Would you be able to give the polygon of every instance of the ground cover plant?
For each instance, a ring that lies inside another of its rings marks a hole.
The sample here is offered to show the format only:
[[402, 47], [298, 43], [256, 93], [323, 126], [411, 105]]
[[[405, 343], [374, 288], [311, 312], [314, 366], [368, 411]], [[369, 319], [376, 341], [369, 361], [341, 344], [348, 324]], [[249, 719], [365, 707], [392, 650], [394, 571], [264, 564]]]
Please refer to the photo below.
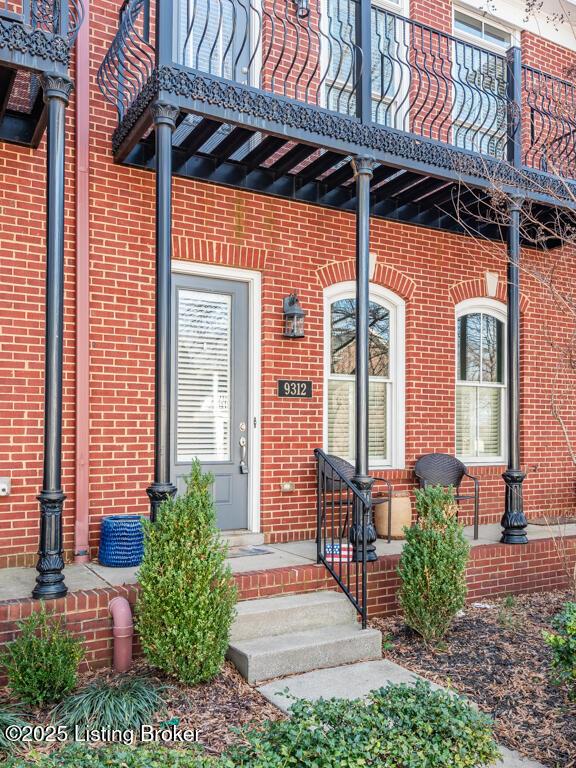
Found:
[[571, 602], [565, 604], [562, 611], [551, 621], [554, 632], [544, 632], [544, 639], [552, 650], [552, 660], [553, 680], [560, 685], [566, 685], [570, 698], [576, 699], [576, 603]]
[[60, 620], [52, 616], [43, 608], [18, 623], [20, 633], [16, 639], [6, 645], [5, 649], [0, 655], [0, 666], [4, 667], [8, 682], [8, 688], [13, 698], [28, 705], [42, 707], [59, 701], [76, 686], [79, 664], [84, 655], [81, 641], [70, 634]]
[[462, 699], [442, 691], [433, 691], [428, 683], [420, 682], [414, 686], [392, 685], [375, 692], [367, 701], [330, 700], [313, 703], [300, 701], [294, 704], [291, 718], [264, 721], [259, 725], [246, 727], [238, 735], [238, 741], [219, 756], [201, 755], [195, 749], [170, 751], [120, 745], [91, 750], [84, 745], [70, 745], [42, 756], [30, 755], [8, 762], [9, 768], [25, 768], [35, 765], [39, 768], [70, 768], [81, 765], [86, 768], [101, 768], [120, 765], [125, 768], [220, 768], [365, 768], [372, 766], [383, 768], [479, 768], [493, 764], [498, 756], [490, 719]]
[[469, 546], [464, 536], [463, 526], [458, 522], [453, 490], [438, 486], [416, 490], [416, 504], [418, 518], [412, 527], [405, 529], [406, 540], [398, 568], [401, 582], [398, 598], [406, 624], [421, 636], [425, 644], [431, 647], [437, 646], [445, 637], [456, 615], [464, 606], [466, 594], [466, 582], [465, 573], [469, 555]]
[[544, 641], [543, 632], [553, 630], [552, 623], [569, 598], [569, 593], [563, 592], [524, 595], [498, 600], [486, 600], [467, 606], [455, 620], [444, 647], [439, 650], [427, 648], [405, 624], [401, 617], [372, 620], [371, 624], [387, 632], [384, 656], [439, 684], [450, 687], [467, 696], [494, 718], [496, 738], [499, 742], [550, 768], [576, 768], [576, 702], [569, 700], [567, 688], [555, 685], [551, 675], [553, 651]]
[[136, 622], [144, 654], [153, 666], [184, 683], [193, 684], [213, 679], [222, 668], [235, 610], [236, 590], [229, 566], [225, 563], [226, 549], [217, 526], [214, 505], [210, 489], [213, 477], [202, 473], [199, 463], [194, 462], [186, 493], [163, 503], [155, 524], [145, 523], [144, 556], [139, 575], [141, 591], [136, 607]]

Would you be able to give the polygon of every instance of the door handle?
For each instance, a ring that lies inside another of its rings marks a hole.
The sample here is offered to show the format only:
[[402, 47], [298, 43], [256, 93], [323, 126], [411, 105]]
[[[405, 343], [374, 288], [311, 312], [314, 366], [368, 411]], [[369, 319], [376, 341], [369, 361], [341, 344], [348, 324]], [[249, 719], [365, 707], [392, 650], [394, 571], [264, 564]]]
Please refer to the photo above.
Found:
[[245, 436], [241, 436], [239, 440], [240, 450], [240, 461], [239, 465], [241, 474], [248, 474], [248, 467], [246, 461], [247, 441]]

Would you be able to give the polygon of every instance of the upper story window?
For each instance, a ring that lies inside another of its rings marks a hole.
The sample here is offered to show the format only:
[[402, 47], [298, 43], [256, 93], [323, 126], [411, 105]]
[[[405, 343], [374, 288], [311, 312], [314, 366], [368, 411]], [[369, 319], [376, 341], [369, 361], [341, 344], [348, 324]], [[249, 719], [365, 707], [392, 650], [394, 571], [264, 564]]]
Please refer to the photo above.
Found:
[[504, 157], [507, 138], [507, 66], [505, 53], [512, 43], [512, 31], [487, 21], [482, 17], [454, 9], [454, 34], [458, 39], [454, 41], [453, 67], [454, 89], [453, 120], [453, 142], [456, 146], [497, 157]]
[[502, 27], [496, 26], [482, 18], [454, 9], [454, 31], [457, 36], [465, 36], [479, 40], [491, 47], [493, 46], [504, 51], [512, 45], [512, 35], [510, 31]]
[[[378, 286], [372, 286], [370, 296], [369, 341], [369, 461], [372, 469], [403, 466], [404, 360], [404, 303], [398, 296]], [[328, 452], [354, 462], [355, 456], [355, 404], [356, 304], [354, 283], [344, 283], [327, 289], [325, 296], [326, 392], [325, 397], [325, 444]]]
[[506, 379], [505, 362], [505, 315], [499, 302], [485, 300], [481, 302], [463, 302], [457, 309], [456, 404], [456, 453], [466, 463], [504, 463], [505, 443], [504, 428]]

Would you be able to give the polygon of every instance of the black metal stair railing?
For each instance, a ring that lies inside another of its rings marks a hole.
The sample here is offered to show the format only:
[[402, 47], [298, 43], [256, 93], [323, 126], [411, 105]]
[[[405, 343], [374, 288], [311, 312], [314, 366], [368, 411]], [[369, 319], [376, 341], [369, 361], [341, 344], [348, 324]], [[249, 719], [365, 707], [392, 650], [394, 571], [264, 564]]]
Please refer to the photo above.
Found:
[[325, 566], [340, 588], [356, 609], [361, 618], [363, 629], [367, 623], [367, 523], [371, 501], [341, 473], [333, 460], [320, 449], [314, 449], [317, 466], [317, 562]]

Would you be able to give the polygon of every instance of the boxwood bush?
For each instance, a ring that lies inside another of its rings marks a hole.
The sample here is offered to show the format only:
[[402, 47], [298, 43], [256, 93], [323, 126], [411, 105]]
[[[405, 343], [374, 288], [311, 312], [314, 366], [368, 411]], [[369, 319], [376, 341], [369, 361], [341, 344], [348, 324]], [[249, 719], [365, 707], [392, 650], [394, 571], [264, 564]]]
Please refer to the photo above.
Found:
[[0, 664], [5, 668], [8, 682], [8, 688], [14, 697], [25, 704], [42, 707], [59, 701], [76, 686], [79, 665], [84, 654], [81, 642], [67, 631], [62, 621], [50, 615], [42, 608], [17, 624], [21, 632], [18, 637], [8, 644], [0, 656]]
[[235, 614], [236, 590], [229, 567], [225, 564], [226, 550], [218, 529], [210, 488], [213, 478], [201, 472], [199, 462], [194, 462], [187, 486], [187, 492], [181, 496], [162, 503], [156, 523], [145, 523], [144, 555], [139, 574], [140, 594], [136, 607], [136, 623], [144, 653], [151, 664], [184, 683], [193, 684], [209, 680], [218, 674], [222, 666], [228, 645], [230, 628]]
[[416, 491], [417, 522], [410, 528], [405, 530], [406, 538], [399, 565], [400, 584], [399, 601], [407, 625], [417, 632], [428, 646], [437, 646], [446, 635], [456, 615], [464, 607], [466, 594], [466, 580], [465, 573], [469, 555], [469, 545], [464, 536], [462, 525], [458, 522], [453, 490], [437, 486]]

